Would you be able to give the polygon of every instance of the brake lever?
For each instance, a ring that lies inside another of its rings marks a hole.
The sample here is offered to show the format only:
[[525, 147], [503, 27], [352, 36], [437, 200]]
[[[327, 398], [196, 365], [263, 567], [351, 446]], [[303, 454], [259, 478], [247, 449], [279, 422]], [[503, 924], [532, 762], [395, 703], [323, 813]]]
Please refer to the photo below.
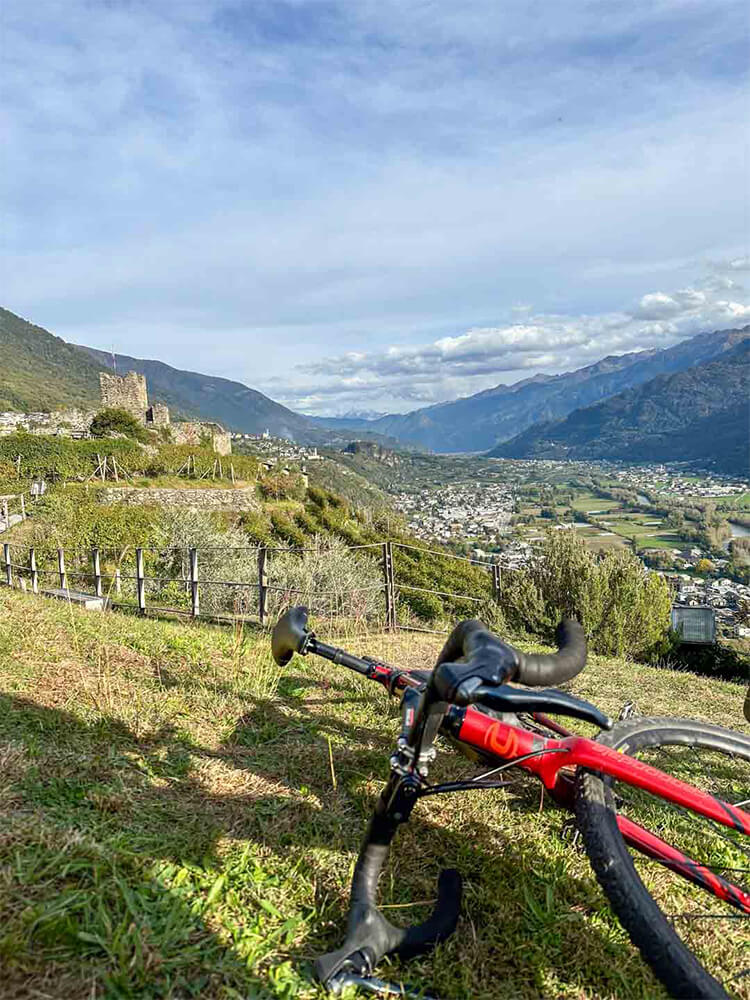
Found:
[[577, 718], [595, 724], [600, 728], [610, 730], [613, 725], [613, 720], [590, 703], [554, 688], [539, 690], [512, 687], [508, 685], [493, 686], [477, 685], [462, 693], [466, 699], [463, 703], [480, 703], [499, 712], [550, 712]]

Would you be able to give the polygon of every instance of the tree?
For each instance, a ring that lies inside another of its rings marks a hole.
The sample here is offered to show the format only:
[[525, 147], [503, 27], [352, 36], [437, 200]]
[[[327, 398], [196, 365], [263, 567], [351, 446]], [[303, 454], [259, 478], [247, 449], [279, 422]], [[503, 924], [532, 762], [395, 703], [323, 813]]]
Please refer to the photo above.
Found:
[[593, 650], [610, 655], [645, 657], [653, 654], [667, 639], [670, 623], [671, 595], [666, 581], [659, 574], [647, 573], [637, 555], [624, 549], [609, 550], [601, 559], [594, 555], [575, 531], [551, 531], [535, 559], [524, 569], [502, 575], [500, 602], [510, 625], [553, 640], [556, 626], [563, 617], [575, 616], [582, 624]]
[[89, 428], [90, 434], [96, 438], [103, 438], [120, 435], [140, 441], [147, 441], [149, 437], [145, 429], [129, 411], [119, 408], [105, 408], [97, 413], [93, 419]]
[[707, 558], [701, 558], [696, 565], [696, 572], [704, 574], [709, 574], [715, 572], [715, 567], [713, 562]]

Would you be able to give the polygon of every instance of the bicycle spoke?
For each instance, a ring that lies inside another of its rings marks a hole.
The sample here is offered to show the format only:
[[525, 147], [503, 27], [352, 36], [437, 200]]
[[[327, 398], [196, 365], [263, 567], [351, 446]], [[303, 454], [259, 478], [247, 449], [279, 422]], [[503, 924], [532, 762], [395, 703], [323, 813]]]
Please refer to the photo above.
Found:
[[[727, 984], [732, 995], [748, 996], [747, 942], [750, 913], [730, 909], [734, 904], [721, 896], [710, 875], [742, 892], [748, 892], [750, 869], [750, 839], [740, 831], [728, 827], [685, 806], [662, 798], [656, 793], [616, 780], [609, 783], [618, 813], [661, 839], [686, 857], [675, 860], [639, 852], [637, 842], [632, 845], [630, 853], [642, 880], [674, 930], [701, 962], [707, 963], [719, 981]], [[682, 744], [643, 745], [631, 751], [636, 758], [704, 791], [719, 801], [741, 808], [749, 804], [750, 776], [747, 759], [713, 748]], [[694, 869], [696, 880], [689, 876]]]

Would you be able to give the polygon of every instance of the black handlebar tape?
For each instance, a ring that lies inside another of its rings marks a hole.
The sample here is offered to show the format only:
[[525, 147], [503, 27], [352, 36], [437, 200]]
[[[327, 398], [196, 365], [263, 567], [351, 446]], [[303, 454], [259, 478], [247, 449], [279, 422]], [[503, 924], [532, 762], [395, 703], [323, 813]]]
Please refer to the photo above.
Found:
[[407, 928], [403, 938], [396, 951], [399, 956], [405, 959], [409, 959], [425, 952], [451, 936], [456, 928], [460, 914], [463, 882], [460, 873], [454, 869], [443, 869], [438, 876], [438, 897], [432, 913], [423, 923]]
[[[462, 880], [459, 872], [453, 869], [441, 870], [438, 883], [438, 897], [432, 913], [424, 922], [405, 929], [397, 928], [384, 920], [373, 937], [383, 946], [388, 945], [383, 955], [393, 951], [405, 958], [413, 957], [428, 950], [451, 935], [455, 929], [459, 918], [462, 892]], [[395, 832], [395, 824], [385, 816], [375, 814], [355, 869], [351, 892], [350, 932], [354, 912], [357, 907], [376, 909], [376, 894], [381, 871], [387, 859], [391, 841]]]
[[450, 634], [437, 660], [437, 666], [446, 662], [455, 662], [464, 657], [470, 655], [471, 650], [487, 636], [496, 642], [500, 641], [487, 628], [483, 623], [477, 620], [465, 620], [456, 625]]
[[478, 621], [467, 620], [455, 627], [439, 656], [432, 680], [432, 688], [435, 698], [449, 702], [455, 701], [460, 686], [471, 678], [479, 678], [482, 683], [499, 685], [514, 677], [518, 668], [520, 654], [511, 646], [503, 642]]
[[576, 676], [585, 667], [587, 651], [585, 635], [582, 627], [576, 620], [568, 618], [562, 621], [558, 627], [556, 637], [559, 648], [556, 654], [527, 654], [519, 653], [519, 665], [514, 679], [518, 682], [530, 686], [553, 686], [564, 682]]
[[396, 952], [404, 957], [412, 957], [429, 949], [452, 934], [457, 924], [460, 912], [462, 884], [460, 874], [454, 870], [444, 870], [440, 875], [438, 886], [438, 900], [431, 916], [421, 924], [405, 929], [393, 926], [377, 908], [376, 896], [380, 875], [388, 856], [391, 842], [399, 824], [382, 813], [376, 812], [372, 819], [356, 865], [352, 883], [346, 940], [341, 948], [319, 957], [315, 962], [316, 975], [326, 985], [338, 972], [353, 966], [359, 974], [368, 976], [385, 955]]

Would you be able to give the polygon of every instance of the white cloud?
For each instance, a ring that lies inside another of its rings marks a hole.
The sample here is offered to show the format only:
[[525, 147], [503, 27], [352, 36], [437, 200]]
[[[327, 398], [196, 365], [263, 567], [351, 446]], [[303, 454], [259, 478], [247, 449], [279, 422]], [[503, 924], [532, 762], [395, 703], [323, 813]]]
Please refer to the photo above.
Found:
[[[630, 312], [572, 316], [528, 314], [525, 322], [494, 328], [477, 328], [419, 346], [392, 346], [380, 352], [360, 352], [324, 358], [311, 365], [298, 367], [298, 377], [279, 383], [274, 389], [288, 403], [313, 412], [327, 411], [333, 398], [342, 405], [366, 397], [377, 402], [384, 399], [399, 400], [398, 409], [413, 409], [416, 403], [436, 402], [479, 391], [503, 382], [512, 382], [532, 371], [561, 372], [594, 363], [606, 355], [669, 346], [695, 333], [750, 322], [750, 304], [717, 297], [711, 290], [689, 287], [672, 293], [654, 292], [645, 294]], [[310, 374], [317, 376], [311, 384]]]

